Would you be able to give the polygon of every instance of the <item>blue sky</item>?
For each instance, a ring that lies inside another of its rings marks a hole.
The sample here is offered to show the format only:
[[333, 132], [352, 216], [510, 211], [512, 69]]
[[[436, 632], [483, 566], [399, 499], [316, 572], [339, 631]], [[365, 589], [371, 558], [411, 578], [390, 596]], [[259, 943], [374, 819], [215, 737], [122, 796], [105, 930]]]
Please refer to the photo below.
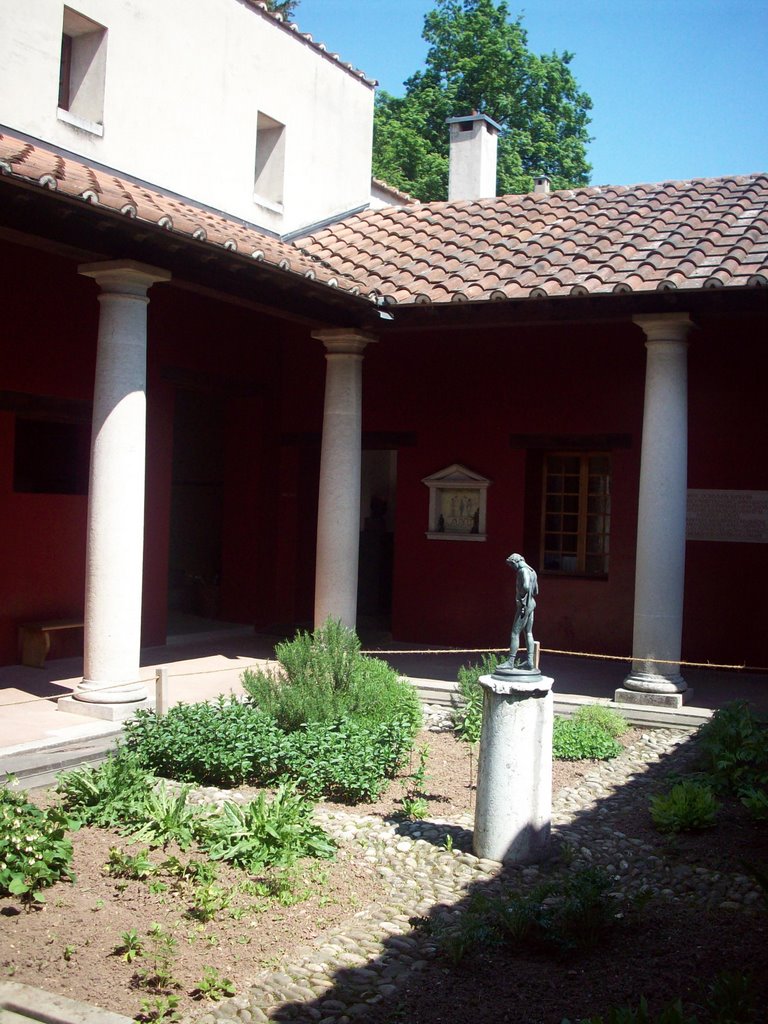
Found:
[[[589, 148], [593, 184], [623, 184], [768, 171], [768, 0], [518, 0], [507, 0], [512, 15], [523, 14], [530, 49], [538, 54], [567, 50], [575, 55], [571, 67], [579, 84], [593, 99], [591, 134], [595, 137]], [[421, 37], [424, 13], [435, 6], [433, 0], [301, 0], [294, 19], [302, 29], [380, 82], [382, 88], [401, 95], [403, 80], [423, 65], [427, 47]]]

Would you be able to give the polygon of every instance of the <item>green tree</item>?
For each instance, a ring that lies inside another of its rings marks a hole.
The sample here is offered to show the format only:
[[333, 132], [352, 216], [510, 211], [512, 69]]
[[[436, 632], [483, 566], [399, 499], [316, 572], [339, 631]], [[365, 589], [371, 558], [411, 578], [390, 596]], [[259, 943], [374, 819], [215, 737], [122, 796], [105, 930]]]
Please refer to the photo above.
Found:
[[579, 88], [569, 66], [574, 56], [567, 52], [537, 56], [529, 51], [521, 17], [511, 21], [506, 0], [437, 0], [437, 7], [426, 15], [423, 36], [430, 45], [424, 68], [407, 79], [403, 98], [382, 91], [376, 99], [373, 166], [376, 176], [424, 201], [446, 199], [448, 175], [448, 117], [484, 113], [501, 125], [498, 152], [497, 194], [530, 192], [535, 175], [547, 173], [556, 189], [587, 185], [591, 168], [586, 158], [591, 98]]
[[287, 22], [293, 17], [295, 9], [299, 6], [300, 0], [265, 0], [266, 5], [270, 12], [282, 15]]

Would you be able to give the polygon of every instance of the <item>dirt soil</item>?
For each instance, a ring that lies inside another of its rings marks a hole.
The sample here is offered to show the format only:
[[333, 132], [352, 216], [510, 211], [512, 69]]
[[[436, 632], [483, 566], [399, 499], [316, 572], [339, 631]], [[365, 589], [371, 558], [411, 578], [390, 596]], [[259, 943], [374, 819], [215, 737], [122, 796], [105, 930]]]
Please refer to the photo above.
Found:
[[[161, 867], [148, 881], [118, 880], [103, 871], [112, 847], [134, 854], [140, 848], [114, 832], [85, 828], [73, 834], [75, 883], [59, 883], [48, 890], [44, 908], [26, 911], [16, 897], [0, 898], [0, 975], [131, 1016], [139, 1016], [143, 1000], [154, 996], [142, 983], [140, 971], [153, 963], [147, 953], [129, 963], [121, 951], [122, 935], [133, 928], [151, 952], [150, 927], [156, 923], [176, 940], [170, 964], [182, 1021], [206, 1007], [194, 993], [208, 966], [216, 969], [241, 993], [260, 968], [274, 968], [323, 932], [385, 895], [380, 880], [358, 855], [343, 847], [335, 861], [302, 861], [284, 898], [237, 891], [245, 875], [217, 864], [217, 882], [232, 900], [208, 922], [194, 916], [193, 884], [181, 883]], [[455, 1021], [559, 1024], [568, 1015], [573, 1021], [645, 992], [654, 1006], [679, 996], [695, 1001], [706, 979], [725, 969], [750, 965], [762, 986], [765, 1006], [768, 915], [702, 911], [666, 903], [643, 914], [640, 925], [608, 949], [564, 966], [534, 955], [513, 957], [504, 949], [486, 951], [453, 968], [441, 960], [429, 961], [398, 996], [396, 1004], [373, 1011], [367, 1019], [383, 1024]], [[739, 860], [768, 856], [764, 828], [758, 836], [735, 809], [715, 832], [670, 844], [659, 837], [642, 814], [621, 823], [621, 830], [658, 844], [659, 855], [718, 869], [738, 870]], [[467, 749], [450, 734], [423, 733], [417, 742], [430, 748], [424, 794], [430, 806], [426, 817], [451, 819], [472, 809], [473, 792]], [[378, 803], [356, 807], [357, 813], [397, 816], [405, 789], [402, 780], [395, 780]], [[577, 785], [594, 764], [555, 762], [553, 788]], [[169, 848], [148, 854], [156, 866], [173, 855], [185, 862], [196, 855]], [[44, 790], [34, 796], [44, 803], [51, 799]]]

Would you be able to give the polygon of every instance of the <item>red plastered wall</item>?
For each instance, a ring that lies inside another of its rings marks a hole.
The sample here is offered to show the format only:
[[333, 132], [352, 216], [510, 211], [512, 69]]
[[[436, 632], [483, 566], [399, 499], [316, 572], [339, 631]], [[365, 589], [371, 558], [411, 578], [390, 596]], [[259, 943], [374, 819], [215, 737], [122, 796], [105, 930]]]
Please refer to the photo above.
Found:
[[[743, 318], [733, 321], [712, 321], [691, 334], [689, 350], [689, 488], [768, 491], [768, 414], [765, 401], [768, 390], [768, 357], [765, 321]], [[768, 544], [688, 541], [686, 553], [686, 589], [684, 611], [683, 658], [765, 668], [768, 664]]]
[[[2, 245], [4, 338], [0, 350], [0, 390], [90, 401], [93, 380], [98, 309], [94, 282], [77, 276], [69, 262], [14, 245]], [[60, 618], [83, 613], [86, 502], [86, 496], [13, 493], [15, 415], [0, 411], [0, 663], [14, 663], [17, 659], [17, 624], [47, 616]], [[75, 633], [53, 639], [52, 654], [76, 653], [81, 640]]]
[[[364, 429], [412, 431], [417, 443], [399, 450], [398, 467], [393, 632], [396, 639], [417, 643], [496, 647], [506, 645], [513, 612], [514, 577], [504, 561], [512, 551], [521, 551], [536, 568], [539, 550], [526, 548], [531, 516], [539, 517], [539, 496], [526, 490], [527, 450], [509, 443], [511, 434], [576, 435], [625, 434], [630, 446], [613, 451], [613, 508], [610, 577], [605, 581], [541, 575], [537, 628], [549, 646], [627, 654], [631, 646], [637, 488], [644, 377], [644, 341], [638, 330], [628, 325], [616, 328], [549, 328], [437, 334], [385, 339], [367, 352], [364, 367]], [[460, 463], [491, 480], [487, 502], [487, 539], [484, 543], [427, 539], [429, 492], [421, 480], [453, 463]]]

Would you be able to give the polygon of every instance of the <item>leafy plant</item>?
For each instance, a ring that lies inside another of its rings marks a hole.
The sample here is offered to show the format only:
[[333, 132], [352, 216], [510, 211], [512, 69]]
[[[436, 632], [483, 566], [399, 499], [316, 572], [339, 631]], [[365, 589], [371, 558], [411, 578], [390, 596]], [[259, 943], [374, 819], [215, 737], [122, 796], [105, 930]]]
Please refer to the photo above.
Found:
[[573, 720], [580, 723], [596, 726], [611, 736], [616, 738], [626, 733], [629, 728], [629, 723], [620, 713], [613, 709], [602, 705], [584, 705], [577, 710], [573, 716]]
[[621, 746], [612, 734], [595, 721], [583, 720], [576, 718], [563, 718], [558, 716], [554, 718], [553, 733], [553, 757], [562, 760], [578, 760], [589, 759], [606, 760], [617, 756], [622, 750]]
[[428, 802], [425, 798], [405, 795], [402, 800], [402, 813], [404, 817], [410, 820], [420, 820], [426, 817], [429, 810], [429, 806]]
[[175, 855], [163, 861], [160, 865], [160, 869], [173, 877], [183, 881], [188, 881], [203, 885], [214, 882], [217, 876], [217, 870], [215, 865], [209, 862], [192, 859], [184, 863]]
[[148, 1024], [159, 1021], [170, 1022], [179, 1020], [180, 1016], [176, 1009], [180, 1002], [179, 996], [172, 994], [167, 994], [142, 999], [140, 1015], [136, 1018]]
[[146, 965], [136, 973], [137, 983], [141, 986], [157, 992], [181, 987], [173, 972], [173, 967], [176, 955], [177, 941], [174, 936], [157, 923], [153, 923], [147, 933], [147, 938], [143, 945], [143, 955]]
[[752, 976], [747, 973], [725, 971], [720, 973], [709, 985], [705, 1004], [705, 1009], [712, 1024], [750, 1024], [757, 1021], [759, 1012], [758, 1001]]
[[622, 904], [611, 891], [611, 879], [602, 869], [588, 868], [575, 873], [559, 883], [550, 882], [536, 888], [530, 895], [513, 897], [499, 913], [500, 923], [515, 944], [531, 945], [566, 956], [594, 948], [623, 920]]
[[746, 786], [740, 791], [739, 798], [741, 802], [746, 808], [752, 818], [759, 820], [764, 820], [768, 819], [768, 789], [751, 786]]
[[76, 945], [69, 944], [65, 945], [62, 956], [65, 962], [71, 962], [76, 952]]
[[735, 701], [716, 711], [708, 722], [701, 726], [697, 734], [697, 744], [702, 753], [705, 766], [715, 786], [739, 794], [743, 791], [768, 787], [768, 728], [765, 721], [754, 712], [746, 701]]
[[650, 811], [654, 824], [659, 831], [672, 832], [702, 830], [714, 826], [719, 804], [709, 786], [687, 780], [674, 785], [669, 791], [651, 798]]
[[216, 915], [230, 906], [234, 897], [234, 893], [212, 882], [208, 882], [195, 887], [192, 893], [192, 905], [189, 912], [190, 916], [202, 922], [207, 922], [214, 919]]
[[275, 654], [282, 667], [281, 672], [269, 673], [245, 670], [242, 684], [257, 706], [269, 714], [283, 731], [290, 733], [311, 723], [331, 724], [340, 720], [373, 726], [382, 725], [406, 713], [413, 719], [414, 735], [421, 722], [421, 708], [413, 687], [384, 662], [360, 655], [360, 642], [354, 631], [331, 619], [311, 634], [299, 632], [294, 640], [276, 645]]
[[402, 781], [405, 791], [402, 801], [402, 813], [404, 817], [414, 820], [426, 817], [429, 807], [427, 799], [421, 794], [427, 778], [427, 765], [429, 754], [429, 746], [425, 744], [419, 749], [419, 762], [417, 767], [407, 776]]
[[469, 953], [478, 953], [484, 947], [505, 941], [515, 946], [533, 947], [565, 958], [594, 948], [626, 920], [625, 906], [611, 890], [611, 880], [601, 869], [588, 868], [567, 877], [542, 884], [527, 895], [515, 894], [491, 900], [482, 893], [474, 893], [465, 912], [457, 922], [434, 924], [432, 928], [438, 948], [456, 964]]
[[[697, 1018], [685, 1012], [679, 999], [661, 1009], [658, 1015], [651, 1014], [645, 997], [641, 996], [637, 1007], [627, 1006], [611, 1008], [606, 1016], [596, 1016], [579, 1020], [576, 1024], [698, 1024]], [[564, 1019], [561, 1024], [569, 1024], [568, 1020]]]
[[217, 1001], [225, 997], [235, 996], [236, 990], [234, 984], [230, 979], [222, 977], [217, 969], [212, 967], [205, 967], [203, 978], [193, 991], [193, 995], [197, 998], [206, 998]]
[[114, 954], [120, 954], [122, 959], [127, 963], [132, 963], [139, 956], [143, 954], [143, 943], [135, 929], [131, 929], [121, 934], [121, 943], [116, 946], [114, 950]]
[[484, 654], [479, 664], [464, 665], [459, 669], [457, 677], [458, 698], [452, 697], [454, 708], [453, 718], [455, 734], [462, 741], [471, 744], [479, 742], [482, 725], [483, 703], [483, 691], [479, 682], [480, 676], [492, 674], [499, 662], [498, 658], [491, 654]]
[[[285, 677], [262, 677], [252, 673], [244, 681], [252, 689], [253, 703], [222, 699], [213, 705], [203, 704], [174, 707], [160, 720], [152, 712], [139, 712], [126, 726], [126, 743], [131, 753], [148, 770], [186, 782], [227, 785], [255, 782], [265, 785], [292, 779], [305, 794], [356, 801], [375, 799], [405, 761], [421, 722], [421, 706], [415, 690], [384, 663], [360, 656], [357, 636], [335, 623], [311, 636], [302, 633], [292, 644], [279, 646], [288, 667]], [[320, 683], [307, 674], [317, 671]]]
[[107, 863], [104, 867], [104, 871], [114, 877], [135, 880], [143, 880], [156, 872], [157, 868], [148, 858], [148, 850], [140, 850], [134, 856], [113, 846], [109, 852]]
[[173, 792], [166, 782], [160, 782], [146, 792], [144, 802], [140, 810], [141, 823], [133, 834], [135, 840], [148, 842], [152, 845], [161, 845], [165, 847], [171, 841], [175, 841], [184, 850], [190, 846], [194, 838], [198, 812], [187, 803], [191, 786], [184, 785], [177, 792]]
[[42, 810], [29, 801], [25, 795], [13, 792], [7, 784], [0, 788], [0, 895], [16, 895], [29, 904], [46, 902], [42, 890], [52, 885], [60, 879], [74, 879], [71, 867], [73, 849], [66, 833], [79, 828], [79, 821], [58, 807]]
[[223, 805], [221, 815], [209, 819], [201, 840], [213, 860], [223, 860], [250, 871], [257, 871], [268, 865], [288, 866], [299, 858], [307, 856], [329, 858], [335, 855], [335, 845], [322, 829], [311, 820], [312, 805], [297, 792], [295, 786], [288, 784], [279, 787], [270, 801], [263, 792], [254, 800], [242, 805], [227, 802]]
[[131, 752], [121, 747], [102, 764], [96, 767], [84, 766], [60, 775], [57, 781], [57, 790], [65, 810], [75, 814], [83, 823], [108, 828], [121, 826], [139, 819], [145, 799], [146, 792], [152, 781], [147, 771]]

